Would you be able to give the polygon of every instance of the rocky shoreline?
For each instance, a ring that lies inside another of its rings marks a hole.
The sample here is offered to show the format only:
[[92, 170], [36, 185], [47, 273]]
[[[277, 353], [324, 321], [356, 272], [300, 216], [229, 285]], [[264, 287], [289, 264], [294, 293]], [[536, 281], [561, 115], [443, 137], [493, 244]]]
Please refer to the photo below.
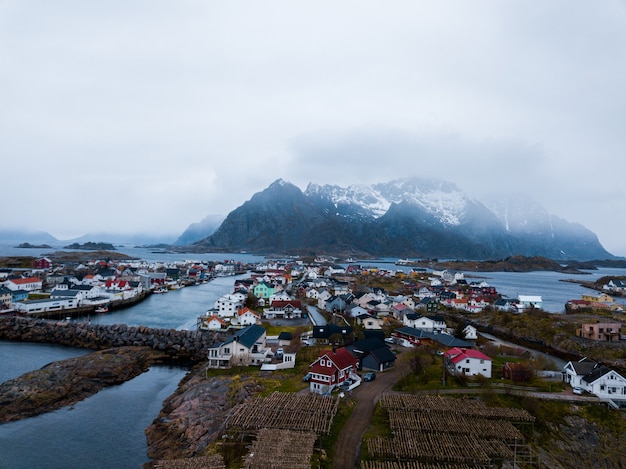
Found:
[[[219, 439], [224, 421], [229, 411], [236, 405], [263, 390], [255, 375], [229, 375], [206, 377], [206, 361], [198, 364], [181, 380], [176, 391], [164, 401], [160, 414], [145, 431], [148, 444], [148, 457], [155, 460], [163, 460], [188, 458], [202, 455], [202, 451], [209, 445]], [[146, 463], [145, 468], [153, 467], [153, 463]]]
[[54, 362], [40, 369], [29, 372], [19, 377], [0, 384], [0, 423], [18, 420], [52, 411], [75, 403], [96, 393], [105, 387], [122, 383], [133, 378], [146, 371], [152, 365], [166, 361], [166, 354], [147, 347], [119, 347], [96, 352], [83, 356]]

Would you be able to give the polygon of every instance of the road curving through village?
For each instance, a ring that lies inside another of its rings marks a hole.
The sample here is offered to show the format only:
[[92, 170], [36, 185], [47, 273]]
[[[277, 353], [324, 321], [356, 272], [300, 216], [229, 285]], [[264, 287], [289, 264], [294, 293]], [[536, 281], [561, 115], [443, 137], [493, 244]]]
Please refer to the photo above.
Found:
[[384, 393], [391, 391], [392, 387], [402, 375], [402, 370], [407, 369], [401, 365], [402, 354], [400, 354], [396, 364], [393, 368], [382, 373], [378, 373], [375, 381], [365, 382], [350, 392], [351, 396], [356, 399], [356, 405], [351, 415], [344, 426], [336, 442], [333, 459], [333, 469], [347, 469], [356, 468], [358, 463], [362, 440], [371, 423], [375, 407]]

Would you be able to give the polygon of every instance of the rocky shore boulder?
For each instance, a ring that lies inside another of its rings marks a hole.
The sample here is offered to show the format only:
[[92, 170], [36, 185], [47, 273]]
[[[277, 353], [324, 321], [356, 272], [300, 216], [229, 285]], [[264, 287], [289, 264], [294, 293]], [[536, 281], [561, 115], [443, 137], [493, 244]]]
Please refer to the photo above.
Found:
[[166, 358], [164, 354], [147, 347], [122, 347], [108, 349], [83, 356], [54, 362], [40, 369], [26, 373], [19, 377], [0, 384], [0, 423], [17, 420], [37, 415], [70, 405], [94, 394], [104, 387], [122, 383], [148, 370], [151, 365], [162, 361]]
[[145, 431], [148, 442], [148, 456], [152, 459], [166, 460], [180, 458], [187, 458], [202, 455], [202, 450], [221, 436], [222, 426], [226, 416], [233, 407], [262, 390], [262, 386], [258, 383], [257, 376], [236, 374], [206, 377], [206, 361], [197, 365], [181, 382], [176, 392], [165, 400], [160, 414]]

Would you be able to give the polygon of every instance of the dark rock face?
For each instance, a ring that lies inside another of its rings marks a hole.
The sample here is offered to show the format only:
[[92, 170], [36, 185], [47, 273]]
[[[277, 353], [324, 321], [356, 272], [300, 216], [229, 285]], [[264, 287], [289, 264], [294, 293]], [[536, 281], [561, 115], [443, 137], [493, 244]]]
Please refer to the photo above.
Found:
[[148, 456], [152, 459], [164, 459], [187, 458], [199, 455], [206, 446], [220, 437], [223, 423], [230, 409], [254, 394], [262, 390], [253, 377], [237, 375], [206, 377], [206, 361], [195, 367], [181, 382], [176, 392], [165, 400], [161, 413], [145, 431], [148, 442]]
[[22, 419], [54, 410], [72, 404], [96, 393], [104, 387], [124, 382], [146, 371], [150, 365], [164, 359], [165, 355], [145, 347], [120, 347], [93, 353], [85, 356], [54, 362], [41, 369], [30, 372], [0, 385], [0, 423]]
[[435, 258], [496, 259], [515, 255], [547, 257], [551, 259], [570, 260], [610, 259], [614, 257], [601, 246], [596, 235], [582, 226], [554, 217], [544, 216], [538, 223], [510, 229], [496, 214], [480, 203], [464, 196], [458, 210], [453, 214], [457, 221], [447, 224], [440, 215], [415, 200], [401, 200], [401, 194], [392, 194], [396, 199], [381, 217], [352, 202], [336, 203], [322, 188], [305, 193], [292, 184], [278, 180], [230, 213], [214, 234], [191, 245], [190, 249], [197, 251], [245, 251], [259, 253], [278, 253], [312, 255], [323, 253], [338, 255], [353, 254], [367, 256]]

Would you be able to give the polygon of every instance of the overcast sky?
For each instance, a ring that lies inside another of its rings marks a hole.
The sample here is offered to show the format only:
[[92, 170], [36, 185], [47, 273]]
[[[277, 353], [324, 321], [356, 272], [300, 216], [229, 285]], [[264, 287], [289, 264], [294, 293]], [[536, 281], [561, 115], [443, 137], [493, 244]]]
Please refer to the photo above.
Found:
[[309, 182], [343, 185], [382, 182], [410, 175], [450, 180], [473, 197], [510, 188], [527, 193], [551, 213], [591, 229], [610, 252], [626, 256], [626, 5], [624, 1], [466, 1], [324, 1], [109, 0], [105, 2], [30, 0], [0, 0], [0, 149], [2, 156], [3, 228], [27, 228], [47, 231], [61, 240], [95, 231], [180, 233], [209, 214], [226, 214], [280, 177], [304, 189]]

